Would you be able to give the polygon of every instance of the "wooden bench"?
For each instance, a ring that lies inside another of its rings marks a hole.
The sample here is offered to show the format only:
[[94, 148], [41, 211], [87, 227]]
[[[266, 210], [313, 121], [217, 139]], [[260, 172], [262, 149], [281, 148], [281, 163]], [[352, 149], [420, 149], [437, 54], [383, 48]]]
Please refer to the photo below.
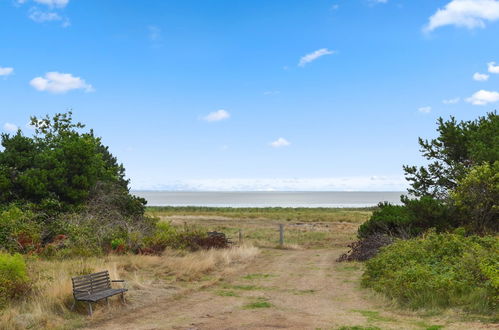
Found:
[[126, 288], [113, 289], [111, 285], [114, 282], [119, 282], [124, 283], [124, 280], [111, 280], [108, 271], [104, 271], [82, 276], [74, 277], [72, 279], [74, 302], [71, 309], [73, 310], [77, 301], [88, 302], [88, 310], [90, 317], [92, 314], [92, 303], [105, 299], [109, 307], [108, 298], [120, 294], [123, 303], [125, 303], [124, 293], [128, 291]]

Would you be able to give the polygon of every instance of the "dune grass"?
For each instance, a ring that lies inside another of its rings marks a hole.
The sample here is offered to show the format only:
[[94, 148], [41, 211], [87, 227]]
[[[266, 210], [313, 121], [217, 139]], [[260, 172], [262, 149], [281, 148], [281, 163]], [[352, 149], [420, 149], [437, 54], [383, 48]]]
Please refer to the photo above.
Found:
[[368, 219], [375, 208], [286, 208], [278, 207], [258, 208], [204, 207], [147, 207], [147, 213], [153, 216], [197, 216], [214, 217], [218, 216], [241, 219], [264, 219], [284, 221], [305, 222], [350, 222], [360, 224], [364, 222]]
[[[76, 312], [71, 312], [70, 308], [72, 304], [72, 292], [71, 277], [103, 270], [108, 270], [112, 279], [125, 279], [130, 290], [127, 294], [127, 300], [133, 305], [139, 302], [138, 296], [143, 297], [159, 291], [178, 290], [188, 287], [194, 282], [199, 282], [206, 279], [206, 275], [218, 270], [222, 270], [234, 264], [251, 259], [259, 253], [257, 248], [250, 246], [243, 246], [224, 250], [213, 250], [190, 253], [168, 251], [162, 256], [124, 255], [119, 256], [113, 255], [101, 258], [72, 259], [60, 260], [45, 260], [37, 258], [28, 258], [27, 263], [32, 284], [32, 289], [29, 295], [19, 301], [15, 301], [2, 310], [0, 317], [0, 329], [19, 329], [34, 328], [38, 329], [69, 328], [77, 327], [85, 322], [86, 318], [85, 305], [78, 306]], [[113, 304], [112, 308], [121, 308], [117, 299], [111, 299]], [[96, 307], [97, 314], [106, 308], [102, 306]], [[217, 277], [210, 277], [211, 281], [217, 281]]]

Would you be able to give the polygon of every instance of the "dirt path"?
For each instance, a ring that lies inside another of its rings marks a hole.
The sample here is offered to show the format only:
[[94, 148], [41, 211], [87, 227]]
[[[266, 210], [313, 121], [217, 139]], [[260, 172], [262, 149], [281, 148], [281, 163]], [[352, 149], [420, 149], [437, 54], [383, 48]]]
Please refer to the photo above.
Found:
[[231, 276], [221, 283], [176, 299], [165, 299], [113, 319], [94, 323], [91, 328], [96, 329], [246, 329], [335, 329], [344, 326], [378, 327], [382, 329], [426, 329], [431, 326], [442, 325], [450, 329], [471, 329], [492, 327], [478, 323], [454, 323], [450, 317], [424, 318], [416, 314], [395, 309], [386, 311], [386, 304], [359, 287], [360, 265], [333, 262], [340, 251], [338, 250], [266, 250], [250, 265]]

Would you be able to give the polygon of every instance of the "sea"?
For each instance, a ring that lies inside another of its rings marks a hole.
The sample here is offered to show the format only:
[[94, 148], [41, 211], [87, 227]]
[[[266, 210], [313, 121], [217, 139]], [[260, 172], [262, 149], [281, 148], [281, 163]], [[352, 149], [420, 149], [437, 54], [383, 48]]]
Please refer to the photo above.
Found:
[[389, 202], [393, 204], [400, 204], [400, 196], [406, 193], [401, 191], [384, 192], [355, 191], [349, 192], [299, 192], [293, 191], [279, 192], [275, 191], [269, 192], [211, 192], [177, 191], [132, 191], [133, 194], [144, 198], [148, 201], [148, 206], [191, 206], [214, 207], [229, 207], [240, 208], [257, 207], [261, 208], [265, 207], [324, 208], [356, 208], [376, 206], [380, 202]]

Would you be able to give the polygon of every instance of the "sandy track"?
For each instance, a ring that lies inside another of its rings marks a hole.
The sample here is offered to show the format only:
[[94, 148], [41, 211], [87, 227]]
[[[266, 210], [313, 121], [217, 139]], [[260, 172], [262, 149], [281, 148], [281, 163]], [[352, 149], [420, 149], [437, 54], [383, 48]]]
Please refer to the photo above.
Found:
[[[333, 262], [340, 252], [334, 250], [266, 250], [254, 262], [231, 276], [222, 283], [187, 295], [177, 299], [164, 299], [136, 310], [129, 310], [126, 315], [121, 315], [116, 318], [95, 323], [90, 327], [94, 329], [262, 329], [333, 329], [343, 326], [375, 326], [385, 329], [424, 329], [431, 325], [440, 324], [452, 329], [470, 329], [491, 327], [478, 323], [455, 323], [450, 319], [422, 318], [413, 313], [396, 310], [384, 311], [384, 304], [370, 295], [369, 291], [360, 289], [359, 284], [360, 269], [354, 265]], [[249, 308], [248, 305], [256, 302], [270, 303], [271, 307]]]

